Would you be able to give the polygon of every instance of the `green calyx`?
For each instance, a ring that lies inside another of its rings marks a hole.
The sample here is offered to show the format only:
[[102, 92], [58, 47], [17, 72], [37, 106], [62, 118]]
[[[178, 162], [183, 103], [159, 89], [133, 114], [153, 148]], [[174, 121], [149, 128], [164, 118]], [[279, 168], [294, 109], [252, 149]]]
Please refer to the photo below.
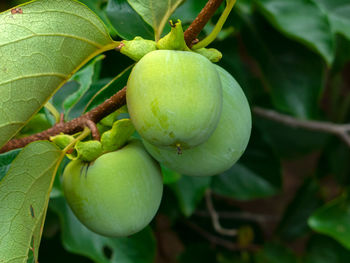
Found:
[[174, 24], [172, 20], [170, 20], [171, 30], [168, 34], [159, 40], [156, 45], [158, 49], [169, 50], [173, 50], [190, 51], [190, 50], [187, 46], [184, 38], [184, 34], [181, 22], [182, 21], [178, 20]]
[[141, 37], [136, 37], [130, 41], [125, 40], [121, 41], [119, 48], [120, 52], [125, 55], [138, 62], [142, 57], [151, 52], [157, 50], [167, 50], [190, 51], [195, 52], [207, 58], [212, 62], [218, 62], [222, 57], [222, 53], [216, 49], [210, 48], [208, 49], [203, 47], [201, 48], [194, 48], [191, 50], [186, 44], [184, 37], [184, 33], [180, 19], [175, 22], [170, 20], [171, 31], [157, 42], [149, 40], [146, 40]]
[[90, 162], [93, 161], [102, 155], [103, 151], [102, 150], [102, 145], [100, 141], [95, 140], [91, 140], [89, 141], [79, 142], [75, 145], [75, 149], [77, 153], [76, 159], [86, 162]]
[[130, 137], [135, 131], [135, 129], [133, 125], [132, 124], [130, 119], [122, 119], [115, 122], [110, 130], [107, 131], [102, 134], [101, 141], [103, 149], [103, 152], [110, 152], [115, 151], [119, 149], [125, 145]]
[[76, 139], [71, 135], [69, 135], [61, 133], [61, 134], [55, 136], [51, 136], [49, 140], [56, 144], [59, 148], [63, 150], [64, 149], [71, 143]]
[[121, 41], [121, 43], [119, 47], [120, 52], [125, 55], [136, 61], [139, 61], [143, 56], [152, 51], [156, 50], [156, 44], [154, 41], [150, 40], [143, 39], [142, 37], [135, 37], [134, 39], [129, 41], [125, 40]]
[[210, 60], [212, 62], [218, 62], [220, 61], [222, 57], [222, 53], [218, 50], [213, 48], [206, 49], [208, 48], [201, 48], [193, 51], [204, 56]]

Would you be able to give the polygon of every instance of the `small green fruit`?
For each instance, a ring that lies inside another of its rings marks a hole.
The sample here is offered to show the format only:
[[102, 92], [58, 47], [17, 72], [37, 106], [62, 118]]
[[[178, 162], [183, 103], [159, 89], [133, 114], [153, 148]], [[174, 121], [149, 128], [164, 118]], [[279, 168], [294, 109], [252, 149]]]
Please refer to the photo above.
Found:
[[160, 204], [163, 189], [162, 178], [159, 165], [147, 153], [139, 141], [132, 141], [128, 145], [117, 151], [104, 154], [91, 163], [87, 163], [77, 160], [73, 161], [67, 165], [63, 175], [63, 185], [64, 193], [68, 203], [76, 216], [86, 227], [93, 231], [102, 235], [117, 237], [126, 236], [133, 234], [141, 230], [148, 225], [156, 213]]
[[248, 102], [242, 90], [239, 85], [229, 73], [220, 67], [216, 66], [218, 72], [222, 83], [223, 91], [223, 105], [222, 114], [218, 125], [212, 136], [204, 143], [194, 148], [183, 151], [181, 155], [169, 150], [156, 147], [144, 140], [144, 144], [149, 153], [157, 160], [169, 168], [182, 174], [197, 176], [205, 176], [218, 174], [230, 168], [240, 157], [243, 153], [249, 141], [251, 130], [251, 114]]
[[193, 52], [168, 50], [158, 50], [149, 53], [140, 60], [133, 69], [128, 81], [126, 98], [130, 117], [138, 133], [145, 139], [155, 145], [162, 147], [171, 147], [174, 152], [177, 147], [184, 149], [193, 147], [206, 141], [215, 129], [220, 117], [222, 105], [222, 91], [220, 79], [214, 65], [206, 58]]

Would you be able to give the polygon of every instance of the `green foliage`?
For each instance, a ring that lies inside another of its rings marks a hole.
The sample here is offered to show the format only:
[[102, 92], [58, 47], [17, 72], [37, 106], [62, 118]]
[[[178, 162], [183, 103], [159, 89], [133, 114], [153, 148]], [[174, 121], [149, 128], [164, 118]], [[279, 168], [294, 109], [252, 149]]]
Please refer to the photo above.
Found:
[[309, 218], [308, 223], [311, 228], [318, 232], [328, 235], [332, 237], [338, 241], [347, 248], [350, 249], [350, 220], [349, 222], [350, 214], [350, 204], [348, 195], [344, 193], [344, 195], [328, 203], [319, 209]]
[[287, 35], [305, 44], [320, 54], [326, 61], [330, 65], [334, 59], [335, 47], [330, 24], [326, 15], [322, 12], [314, 1], [308, 0], [283, 1], [277, 0], [264, 0], [257, 2], [262, 12], [273, 25]]
[[34, 256], [37, 260], [42, 231], [44, 222], [50, 193], [57, 168], [64, 155], [56, 146], [48, 142], [35, 142], [24, 148], [14, 160], [10, 168], [0, 184], [0, 199], [1, 203], [0, 210], [1, 219], [0, 238], [0, 254], [3, 262], [26, 262], [30, 246], [33, 250]]
[[[24, 148], [0, 154], [0, 263], [43, 262], [48, 243], [54, 246], [49, 262], [146, 263], [158, 262], [279, 263], [344, 263], [350, 260], [350, 211], [348, 191], [350, 183], [350, 148], [343, 141], [327, 132], [309, 130], [255, 115], [253, 108], [258, 106], [308, 121], [316, 120], [331, 123], [350, 123], [349, 67], [350, 63], [350, 0], [238, 0], [216, 41], [209, 45], [223, 54], [218, 64], [229, 72], [242, 87], [252, 110], [252, 136], [246, 151], [237, 163], [228, 170], [213, 177], [190, 177], [161, 166], [165, 189], [160, 211], [154, 221], [143, 231], [128, 238], [108, 238], [92, 232], [81, 223], [66, 204], [61, 187], [61, 177], [68, 160], [54, 144], [41, 141], [30, 144]], [[167, 21], [180, 19], [185, 30], [208, 1], [204, 0], [31, 0], [0, 1], [0, 49], [0, 149], [10, 138], [18, 138], [42, 131], [54, 125], [56, 121], [43, 106], [48, 101], [65, 117], [65, 121], [71, 120], [91, 110], [126, 86], [135, 62], [114, 49], [122, 41], [140, 37], [151, 41], [152, 46], [172, 29]], [[129, 118], [126, 107], [106, 117], [98, 125], [106, 152], [122, 146], [134, 129], [118, 129], [119, 125]], [[249, 229], [252, 236], [246, 247], [237, 247], [240, 238], [227, 236], [215, 230], [204, 197], [207, 189], [212, 190], [212, 196], [222, 228]], [[224, 9], [223, 4], [198, 36], [201, 41], [211, 32]], [[52, 240], [60, 240], [67, 253], [63, 255]], [[18, 4], [23, 12], [12, 13], [10, 8]], [[50, 221], [43, 227], [47, 208], [50, 212]], [[188, 105], [200, 103], [197, 97]], [[135, 132], [132, 137], [141, 138]]]

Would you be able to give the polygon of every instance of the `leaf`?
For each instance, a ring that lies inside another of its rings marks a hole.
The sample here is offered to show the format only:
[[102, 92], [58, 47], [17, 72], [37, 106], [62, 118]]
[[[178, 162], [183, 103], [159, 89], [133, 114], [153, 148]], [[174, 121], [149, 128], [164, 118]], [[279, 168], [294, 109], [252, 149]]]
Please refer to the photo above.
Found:
[[349, 261], [350, 255], [350, 251], [341, 246], [340, 244], [333, 240], [325, 236], [319, 235], [313, 235], [307, 245], [307, 253], [304, 260], [301, 262], [308, 263], [344, 263]]
[[350, 249], [350, 200], [348, 194], [344, 194], [343, 196], [337, 198], [320, 208], [309, 218], [308, 223], [311, 228], [315, 231], [329, 236], [335, 239], [348, 249]]
[[332, 63], [335, 53], [335, 47], [334, 38], [328, 18], [312, 0], [261, 0], [256, 1], [262, 14], [279, 30], [287, 36], [298, 41], [306, 45], [321, 55], [329, 65]]
[[321, 6], [328, 15], [330, 19], [333, 30], [333, 31], [341, 34], [348, 38], [350, 41], [350, 2], [346, 0], [313, 0]]
[[230, 197], [241, 200], [249, 200], [274, 195], [280, 190], [282, 182], [281, 167], [279, 159], [275, 155], [267, 143], [266, 144], [259, 133], [253, 127], [251, 138], [247, 148], [240, 160], [227, 171], [213, 178], [211, 187], [214, 192]]
[[120, 37], [127, 40], [132, 40], [134, 37], [139, 36], [143, 37], [145, 39], [154, 39], [154, 32], [151, 26], [146, 23], [140, 16], [129, 4], [126, 0], [109, 0], [106, 9], [106, 13], [111, 23], [114, 27]]
[[305, 181], [301, 187], [297, 191], [294, 198], [288, 206], [278, 227], [278, 233], [280, 237], [289, 241], [307, 234], [310, 230], [307, 224], [307, 220], [310, 215], [323, 203], [319, 196], [320, 187], [318, 183], [315, 179], [309, 177]]
[[143, 19], [154, 29], [155, 35], [155, 39], [157, 42], [160, 38], [163, 31], [164, 27], [168, 20], [171, 15], [176, 9], [184, 0], [128, 0], [128, 2], [133, 8], [136, 12], [140, 14]]
[[0, 184], [0, 261], [5, 263], [10, 262], [26, 262], [30, 247], [34, 249], [34, 255], [37, 260], [39, 246], [50, 193], [55, 175], [60, 162], [64, 156], [63, 152], [58, 149], [54, 144], [46, 141], [39, 141], [30, 144], [23, 149], [14, 160], [8, 172]]
[[179, 205], [182, 212], [187, 217], [191, 215], [195, 210], [198, 204], [202, 199], [204, 195], [206, 190], [209, 186], [212, 178], [209, 176], [194, 177], [192, 176], [182, 176], [179, 180], [174, 183], [169, 185], [169, 186], [175, 194], [178, 200]]
[[50, 207], [59, 215], [61, 221], [62, 231], [62, 238], [64, 247], [69, 251], [75, 253], [88, 257], [95, 262], [104, 263], [153, 263], [155, 259], [155, 254], [156, 244], [155, 239], [150, 228], [146, 228], [141, 232], [130, 237], [120, 238], [110, 238], [99, 235], [89, 230], [83, 225], [78, 220], [68, 206], [64, 198], [53, 198], [50, 203]]
[[[105, 57], [102, 55], [95, 58], [87, 65], [81, 70], [74, 74], [70, 80], [79, 83], [79, 89], [74, 93], [67, 96], [64, 101], [63, 104], [64, 111], [66, 116], [70, 114], [70, 109], [80, 100], [89, 89], [92, 84], [93, 80], [93, 77], [95, 73], [96, 64], [100, 62]], [[71, 119], [72, 119], [79, 116], [72, 116]]]
[[17, 149], [1, 154], [0, 155], [0, 182], [6, 174], [9, 169], [12, 162], [14, 160], [21, 150], [22, 149]]
[[325, 66], [321, 58], [304, 47], [299, 44], [285, 38], [264, 22], [261, 18], [257, 17], [252, 18], [242, 16], [245, 26], [242, 30], [243, 39], [249, 53], [257, 62], [261, 73], [265, 88], [269, 92], [274, 107], [279, 110], [301, 118], [316, 118], [319, 114], [318, 110], [319, 100], [324, 88], [325, 82]]
[[89, 60], [101, 52], [114, 48], [117, 44], [109, 36], [105, 26], [97, 16], [86, 7], [78, 2], [69, 0], [59, 0], [55, 1], [39, 0], [20, 5], [21, 13], [13, 14], [9, 10], [0, 14], [0, 99], [0, 147], [13, 137], [46, 102], [70, 77], [76, 71]]
[[107, 27], [109, 31], [110, 34], [114, 36], [116, 33], [115, 29], [114, 28], [111, 24], [104, 9], [105, 0], [78, 0], [88, 6], [92, 11], [98, 15]]
[[287, 248], [280, 244], [276, 243], [266, 243], [264, 246], [263, 250], [259, 251], [256, 255], [255, 258], [255, 262], [258, 263], [297, 263], [297, 260], [295, 255]]

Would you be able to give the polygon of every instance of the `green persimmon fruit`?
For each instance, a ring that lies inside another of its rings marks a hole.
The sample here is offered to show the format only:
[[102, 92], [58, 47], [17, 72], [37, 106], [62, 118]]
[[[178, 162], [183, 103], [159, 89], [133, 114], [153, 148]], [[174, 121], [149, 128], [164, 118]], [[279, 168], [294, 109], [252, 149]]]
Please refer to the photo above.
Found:
[[207, 58], [193, 52], [168, 50], [156, 50], [145, 55], [134, 67], [128, 80], [126, 94], [127, 104], [131, 120], [139, 134], [145, 139], [155, 145], [173, 150], [177, 148], [186, 149], [200, 144], [207, 140], [214, 131], [219, 121], [222, 107], [222, 89], [220, 80], [214, 65]]
[[197, 176], [205, 176], [218, 174], [230, 168], [240, 157], [243, 153], [249, 141], [251, 130], [251, 114], [248, 102], [240, 86], [230, 74], [219, 66], [215, 66], [218, 72], [222, 83], [223, 91], [223, 107], [221, 117], [218, 126], [212, 135], [205, 143], [193, 148], [185, 150], [180, 155], [172, 151], [157, 147], [144, 140], [144, 144], [149, 153], [157, 160], [169, 168], [182, 174]]
[[63, 176], [63, 190], [68, 203], [74, 213], [85, 226], [91, 230], [102, 235], [116, 237], [128, 236], [141, 230], [148, 225], [157, 212], [162, 197], [163, 185], [159, 164], [153, 160], [143, 147], [141, 142], [135, 140], [117, 151], [104, 154], [91, 163], [85, 163], [79, 160], [72, 161], [66, 166]]

